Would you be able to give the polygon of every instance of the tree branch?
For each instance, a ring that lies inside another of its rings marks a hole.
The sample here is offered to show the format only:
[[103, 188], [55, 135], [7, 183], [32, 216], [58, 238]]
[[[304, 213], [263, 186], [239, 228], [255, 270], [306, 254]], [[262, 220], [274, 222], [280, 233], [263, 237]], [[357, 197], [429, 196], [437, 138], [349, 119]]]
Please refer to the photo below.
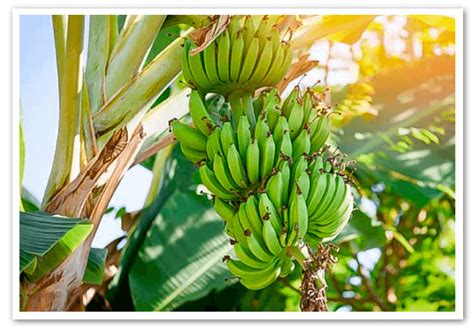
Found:
[[360, 274], [362, 281], [363, 286], [364, 286], [368, 293], [370, 298], [384, 311], [390, 311], [390, 309], [382, 300], [372, 287], [369, 280], [365, 274], [367, 270], [363, 267], [355, 255], [355, 258], [358, 264], [358, 273]]

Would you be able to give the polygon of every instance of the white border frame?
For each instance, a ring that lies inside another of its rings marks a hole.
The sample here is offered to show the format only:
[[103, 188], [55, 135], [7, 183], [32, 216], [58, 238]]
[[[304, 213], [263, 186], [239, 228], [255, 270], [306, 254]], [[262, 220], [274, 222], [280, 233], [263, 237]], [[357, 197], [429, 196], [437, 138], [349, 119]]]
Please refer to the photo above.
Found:
[[[54, 319], [110, 320], [232, 320], [349, 320], [463, 320], [464, 300], [464, 238], [463, 165], [464, 161], [463, 124], [464, 111], [463, 102], [464, 81], [463, 72], [463, 9], [457, 8], [378, 8], [336, 8], [332, 9], [324, 8], [252, 8], [96, 8], [41, 8], [37, 9], [25, 8], [14, 8], [12, 12], [12, 107], [12, 127], [15, 127], [19, 125], [19, 102], [15, 99], [20, 99], [19, 84], [19, 23], [21, 15], [82, 14], [196, 14], [303, 14], [340, 15], [354, 14], [395, 15], [413, 15], [417, 14], [453, 16], [456, 20], [455, 105], [455, 142], [456, 218], [456, 269], [455, 276], [456, 286], [455, 297], [456, 307], [454, 312], [341, 312], [311, 313], [287, 312], [81, 312], [19, 312], [19, 282], [18, 278], [19, 262], [14, 260], [19, 258], [19, 221], [12, 218], [12, 261], [11, 265], [12, 289], [12, 319], [17, 320], [50, 320]], [[19, 177], [19, 129], [12, 128], [12, 173], [12, 177]], [[12, 214], [17, 212], [13, 210], [19, 208], [19, 197], [12, 197]], [[18, 195], [20, 192], [18, 183], [13, 179], [12, 186], [12, 195]]]

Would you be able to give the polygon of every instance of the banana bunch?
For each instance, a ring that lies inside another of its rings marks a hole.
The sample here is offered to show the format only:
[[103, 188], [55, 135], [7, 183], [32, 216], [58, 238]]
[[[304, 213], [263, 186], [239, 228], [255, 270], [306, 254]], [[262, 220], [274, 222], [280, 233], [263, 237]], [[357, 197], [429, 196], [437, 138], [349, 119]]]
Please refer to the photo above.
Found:
[[[261, 289], [273, 283], [277, 278], [289, 275], [295, 268], [295, 259], [304, 267], [305, 257], [300, 248], [302, 244], [312, 245], [336, 237], [349, 220], [353, 207], [353, 197], [351, 187], [344, 173], [346, 166], [339, 154], [326, 154], [328, 149], [325, 144], [330, 135], [329, 106], [325, 103], [324, 91], [307, 89], [304, 93], [296, 86], [285, 99], [281, 99], [277, 89], [267, 89], [254, 99], [254, 90], [264, 86], [272, 86], [281, 80], [291, 64], [291, 47], [281, 40], [278, 31], [266, 16], [255, 26], [252, 18], [234, 16], [225, 31], [203, 51], [193, 56], [189, 53], [195, 45], [187, 41], [183, 61], [183, 75], [193, 89], [190, 95], [189, 108], [192, 126], [173, 119], [170, 126], [185, 156], [197, 165], [202, 182], [212, 195], [214, 208], [225, 222], [225, 230], [229, 237], [236, 257], [226, 256], [227, 267], [248, 289]], [[207, 105], [205, 95], [211, 92], [225, 96], [229, 105], [223, 111]]]
[[280, 276], [286, 276], [294, 270], [294, 253], [301, 241], [310, 243], [333, 238], [343, 229], [352, 212], [353, 198], [350, 186], [345, 179], [335, 158], [325, 159], [322, 153], [330, 132], [327, 107], [318, 94], [308, 90], [302, 94], [297, 86], [283, 102], [274, 88], [256, 99], [250, 106], [257, 120], [253, 123], [244, 112], [234, 125], [232, 120], [233, 110], [229, 111], [226, 116], [219, 118], [207, 108], [204, 98], [196, 91], [192, 91], [190, 98], [190, 114], [195, 128], [175, 120], [171, 122], [171, 127], [186, 157], [199, 165], [199, 172], [202, 182], [214, 196], [213, 203], [217, 213], [226, 221], [226, 232], [231, 237], [237, 259], [228, 259], [227, 264], [230, 271], [249, 289], [261, 289], [275, 281]]
[[183, 76], [187, 83], [204, 94], [210, 92], [226, 95], [237, 90], [244, 90], [252, 92], [261, 87], [274, 85], [282, 79], [291, 64], [292, 56], [292, 50], [288, 43], [281, 40], [279, 32], [272, 19], [265, 15], [256, 25], [252, 16], [233, 16], [227, 29], [202, 51], [196, 54], [189, 53], [196, 47], [189, 39], [185, 44], [185, 52], [182, 63]]

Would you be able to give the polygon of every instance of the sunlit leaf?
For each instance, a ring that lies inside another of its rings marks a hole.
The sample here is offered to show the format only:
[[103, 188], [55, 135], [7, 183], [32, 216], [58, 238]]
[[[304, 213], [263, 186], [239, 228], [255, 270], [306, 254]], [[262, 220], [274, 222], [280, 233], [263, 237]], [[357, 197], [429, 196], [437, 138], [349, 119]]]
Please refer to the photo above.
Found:
[[361, 36], [375, 16], [365, 15], [327, 15], [320, 17], [322, 18], [303, 29], [300, 35], [296, 35], [293, 42], [296, 49], [301, 49], [309, 48], [316, 40], [324, 39], [351, 44], [355, 43]]
[[[20, 212], [20, 270], [27, 270], [26, 275], [31, 281], [35, 281], [49, 273], [57, 266], [83, 242], [92, 230], [93, 226], [88, 220], [52, 216], [45, 213], [28, 213]], [[35, 258], [37, 262], [36, 266], [33, 271], [30, 266], [34, 264]]]
[[451, 32], [455, 32], [455, 19], [451, 17], [447, 16], [437, 15], [411, 15], [408, 17], [414, 18], [428, 25], [435, 27], [441, 28]]

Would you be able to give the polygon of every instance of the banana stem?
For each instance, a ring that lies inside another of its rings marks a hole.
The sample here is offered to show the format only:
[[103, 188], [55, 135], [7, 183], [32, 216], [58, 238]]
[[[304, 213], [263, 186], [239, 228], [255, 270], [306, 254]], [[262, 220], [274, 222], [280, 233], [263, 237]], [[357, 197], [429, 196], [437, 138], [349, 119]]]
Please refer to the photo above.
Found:
[[230, 103], [232, 115], [232, 123], [235, 129], [237, 127], [239, 120], [243, 113], [243, 109], [240, 101], [240, 97], [237, 93], [233, 92], [228, 95], [228, 102]]
[[242, 91], [238, 90], [240, 91], [235, 91], [231, 92], [228, 96], [228, 100], [231, 106], [233, 117], [233, 123], [236, 128], [241, 115], [245, 114], [246, 115], [250, 123], [251, 128], [253, 129], [256, 123], [255, 112], [253, 106], [253, 93], [246, 91]]
[[[64, 25], [65, 18], [58, 22], [58, 17], [54, 18], [55, 23], [53, 28], [59, 28], [55, 33], [55, 45], [57, 54], [58, 66], [58, 74], [60, 101], [58, 133], [54, 158], [47, 186], [43, 200], [43, 207], [47, 204], [54, 194], [75, 177], [79, 173], [80, 145], [81, 94], [82, 88], [82, 57], [84, 30], [84, 16], [80, 15], [73, 15], [68, 17], [67, 22], [67, 32], [65, 36]], [[66, 41], [64, 44], [64, 37], [66, 37]]]
[[303, 252], [298, 246], [293, 246], [288, 248], [287, 253], [295, 258], [303, 270], [304, 271], [306, 271], [306, 263], [307, 257]]

